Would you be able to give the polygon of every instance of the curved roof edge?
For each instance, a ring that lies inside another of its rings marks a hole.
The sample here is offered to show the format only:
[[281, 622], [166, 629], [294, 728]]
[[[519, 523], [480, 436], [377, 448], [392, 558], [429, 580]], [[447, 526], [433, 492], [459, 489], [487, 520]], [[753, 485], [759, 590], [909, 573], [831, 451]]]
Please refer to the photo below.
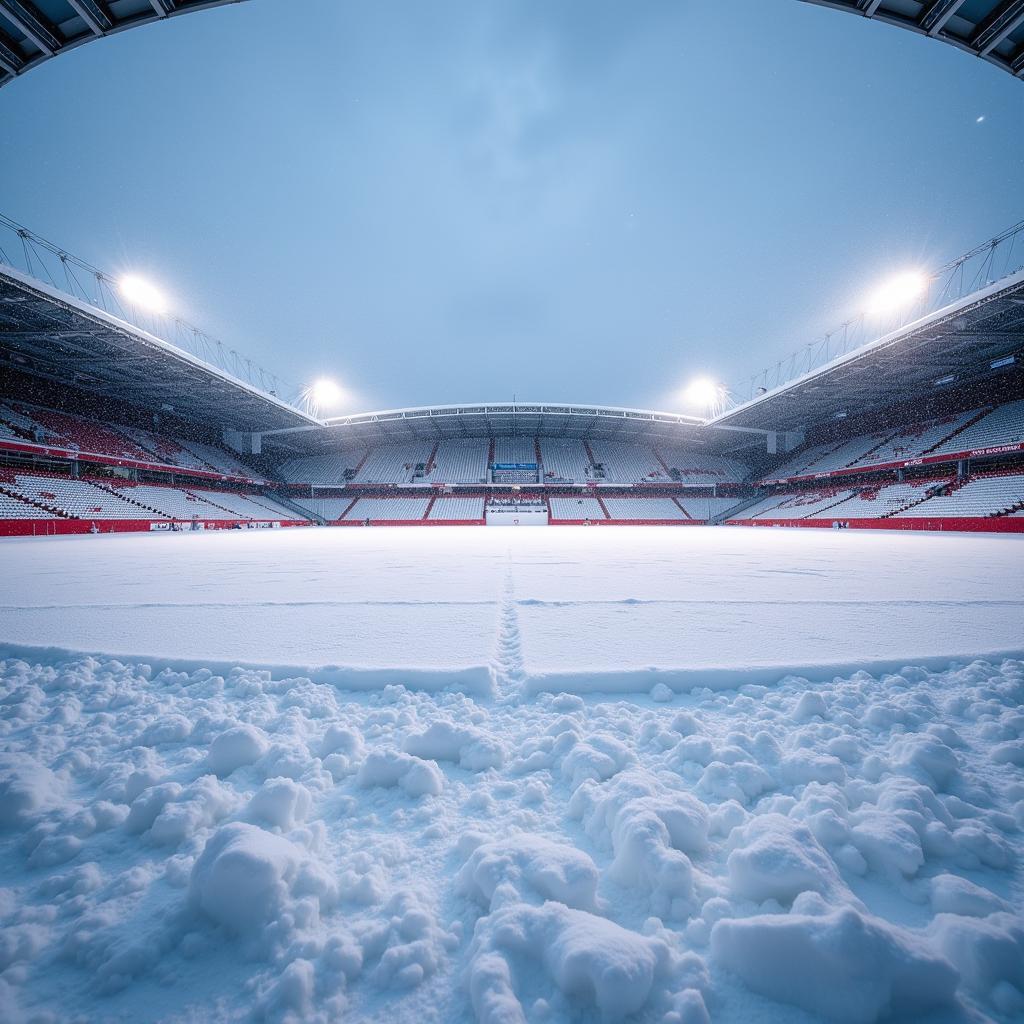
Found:
[[237, 3], [243, 0], [118, 0], [114, 3], [91, 0], [52, 0], [46, 6], [46, 14], [34, 0], [0, 0], [0, 87], [51, 58], [90, 41], [138, 26], [201, 10]]
[[1019, 78], [1024, 78], [1024, 0], [927, 0], [801, 0], [809, 3], [883, 22], [943, 41], [984, 60]]
[[552, 415], [576, 417], [625, 419], [699, 426], [705, 423], [705, 419], [684, 414], [585, 404], [505, 402], [414, 407], [322, 418], [324, 426], [339, 426], [364, 423], [426, 418], [499, 415], [510, 416]]
[[748, 443], [752, 439], [737, 434], [763, 436], [768, 432], [744, 426], [717, 427], [698, 417], [679, 413], [588, 404], [501, 402], [426, 406], [350, 414], [322, 419], [319, 426], [295, 427], [261, 433], [271, 445], [312, 454], [319, 450], [389, 443], [507, 436], [556, 437], [584, 440], [629, 441], [644, 437], [671, 442], [697, 444], [718, 451]]

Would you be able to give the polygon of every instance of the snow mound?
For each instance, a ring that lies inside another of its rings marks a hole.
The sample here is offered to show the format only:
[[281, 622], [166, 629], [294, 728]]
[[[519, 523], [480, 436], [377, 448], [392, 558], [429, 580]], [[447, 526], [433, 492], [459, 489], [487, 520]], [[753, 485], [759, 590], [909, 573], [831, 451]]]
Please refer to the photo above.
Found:
[[586, 780], [578, 787], [570, 803], [570, 814], [582, 820], [589, 836], [611, 847], [615, 855], [609, 873], [617, 883], [648, 893], [653, 911], [663, 916], [682, 917], [689, 911], [695, 898], [692, 863], [686, 851], [696, 853], [703, 851], [707, 844], [708, 815], [706, 806], [688, 793], [669, 791], [649, 773], [635, 769], [620, 774], [604, 784]]
[[406, 754], [395, 751], [374, 751], [367, 756], [358, 770], [357, 783], [364, 788], [380, 787], [384, 788], [401, 787], [409, 796], [438, 795], [443, 791], [444, 778], [442, 774], [434, 763]]
[[221, 777], [228, 776], [239, 768], [253, 764], [263, 756], [269, 745], [266, 737], [261, 730], [249, 725], [240, 725], [229, 729], [217, 736], [210, 745], [205, 764], [205, 769]]
[[578, 909], [591, 910], [595, 908], [598, 872], [591, 858], [576, 848], [563, 843], [555, 843], [541, 836], [521, 834], [497, 842], [483, 843], [474, 850], [456, 877], [457, 888], [490, 909], [510, 897], [522, 901], [530, 897], [559, 902]]
[[906, 1019], [955, 1003], [958, 972], [946, 959], [925, 949], [912, 935], [848, 907], [816, 916], [797, 914], [764, 916], [742, 920], [725, 920], [715, 923], [711, 935], [712, 956], [719, 965], [737, 974], [751, 989], [829, 1020], [863, 1024], [891, 1016]]
[[206, 843], [191, 872], [188, 885], [188, 899], [191, 908], [203, 914], [233, 934], [245, 938], [261, 938], [268, 927], [282, 920], [287, 913], [302, 920], [334, 905], [338, 898], [337, 884], [324, 869], [310, 858], [306, 851], [284, 838], [249, 824], [237, 822], [220, 827]]
[[852, 899], [833, 860], [817, 841], [809, 828], [779, 814], [770, 813], [756, 817], [730, 837], [736, 848], [728, 855], [727, 866], [730, 889], [737, 897], [759, 903], [770, 900], [790, 905], [800, 893], [812, 891], [832, 899]]
[[500, 768], [504, 761], [504, 747], [496, 738], [470, 726], [460, 726], [448, 721], [437, 721], [428, 726], [425, 730], [407, 735], [403, 745], [404, 751], [421, 759], [453, 762], [470, 771], [480, 771], [490, 768]]
[[669, 986], [680, 965], [664, 939], [639, 935], [603, 918], [553, 902], [537, 907], [513, 904], [481, 920], [474, 935], [467, 980], [479, 1024], [515, 1024], [528, 1020], [512, 983], [518, 969], [541, 970], [578, 1011], [596, 1011], [604, 1021], [619, 1020], [644, 1008], [651, 998], [666, 999], [662, 986]]

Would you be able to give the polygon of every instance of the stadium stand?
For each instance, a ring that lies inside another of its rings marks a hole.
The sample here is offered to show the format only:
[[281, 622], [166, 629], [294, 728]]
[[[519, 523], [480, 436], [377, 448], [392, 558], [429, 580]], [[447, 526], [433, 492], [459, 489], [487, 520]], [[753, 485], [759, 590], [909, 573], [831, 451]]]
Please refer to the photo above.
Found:
[[543, 466], [543, 483], [585, 483], [592, 478], [592, 468], [587, 450], [582, 441], [574, 439], [540, 438], [539, 442]]
[[571, 497], [551, 496], [550, 501], [551, 518], [557, 520], [573, 520], [577, 521], [590, 520], [605, 520], [606, 516], [598, 499], [589, 497]]
[[484, 484], [487, 480], [489, 444], [488, 439], [467, 439], [439, 441], [428, 478], [431, 483], [444, 483], [448, 484], [463, 483]]
[[191, 488], [189, 493], [234, 517], [253, 520], [276, 520], [291, 521], [299, 518], [296, 514], [264, 496], [246, 495], [234, 492], [213, 491]]
[[508, 464], [512, 463], [527, 464], [532, 464], [536, 462], [536, 451], [534, 439], [521, 436], [495, 438], [494, 457], [494, 462], [498, 464]]
[[689, 518], [696, 521], [707, 522], [721, 515], [737, 505], [738, 499], [734, 497], [691, 497], [685, 495], [679, 499], [679, 503]]
[[122, 427], [121, 431], [150, 453], [159, 463], [202, 472], [211, 472], [212, 466], [184, 448], [171, 438], [138, 428]]
[[736, 460], [718, 456], [707, 455], [684, 449], [660, 448], [659, 453], [662, 459], [669, 468], [672, 477], [687, 485], [710, 486], [728, 483], [739, 483], [746, 479], [749, 474], [749, 469]]
[[358, 500], [343, 517], [345, 522], [378, 521], [414, 521], [423, 519], [431, 499], [425, 497], [390, 497], [384, 498], [366, 497]]
[[17, 472], [9, 486], [16, 496], [35, 503], [47, 509], [85, 520], [104, 519], [136, 520], [149, 517], [138, 505], [87, 480], [32, 473]]
[[1024, 502], [1024, 473], [976, 476], [949, 493], [936, 495], [921, 503], [897, 513], [898, 518], [943, 517], [986, 517], [997, 516], [1008, 512]]
[[115, 425], [61, 411], [26, 403], [7, 400], [0, 405], [0, 438], [61, 448], [83, 455], [104, 456], [112, 460], [159, 464], [209, 474], [242, 478], [248, 480], [260, 479], [261, 475], [225, 449], [201, 442], [180, 440], [137, 427]]
[[0, 484], [0, 519], [16, 520], [39, 519], [57, 519], [62, 517], [57, 513], [30, 503], [9, 493]]
[[1024, 399], [990, 408], [975, 408], [947, 417], [914, 423], [901, 428], [860, 435], [846, 440], [809, 446], [768, 474], [769, 479], [782, 480], [807, 475], [818, 475], [881, 466], [923, 458], [934, 462], [938, 456], [967, 454], [994, 448], [1024, 445]]
[[291, 459], [282, 464], [278, 469], [279, 476], [286, 483], [333, 487], [342, 486], [353, 477], [367, 455], [366, 449], [353, 452], [346, 452], [335, 455], [323, 455]]
[[776, 494], [745, 510], [736, 517], [745, 520], [768, 519], [798, 519], [807, 518], [839, 504], [856, 493], [851, 489], [817, 489], [793, 494]]
[[57, 440], [64, 446], [75, 450], [105, 455], [115, 458], [146, 460], [150, 455], [112, 428], [98, 422], [54, 410], [11, 404], [12, 410], [32, 419], [41, 428], [40, 433], [52, 442]]
[[436, 499], [430, 509], [428, 519], [432, 520], [453, 521], [474, 521], [483, 520], [485, 513], [485, 499], [481, 497], [457, 497], [443, 496]]
[[936, 446], [932, 454], [967, 451], [1024, 443], [1024, 399], [997, 406], [955, 436]]
[[353, 478], [353, 483], [366, 483], [396, 485], [409, 484], [418, 479], [422, 480], [434, 444], [425, 442], [419, 442], [387, 445], [371, 450], [359, 470]]
[[685, 521], [689, 518], [673, 499], [665, 497], [643, 498], [609, 498], [602, 499], [611, 519], [617, 521]]
[[958, 415], [912, 425], [894, 432], [887, 432], [880, 442], [859, 458], [852, 461], [849, 466], [881, 464], [917, 457], [925, 453], [951, 435], [959, 431], [977, 415], [977, 411], [969, 411]]
[[254, 470], [228, 451], [205, 443], [177, 438], [173, 440], [184, 450], [204, 462], [214, 471], [229, 476], [236, 476], [248, 479], [257, 479], [261, 476]]
[[599, 441], [593, 441], [590, 446], [596, 470], [595, 476], [609, 483], [665, 482], [670, 480], [669, 474], [652, 450], [644, 445]]
[[354, 499], [349, 497], [339, 498], [305, 498], [297, 497], [292, 499], [293, 503], [328, 522], [334, 522], [341, 519], [346, 510], [353, 504]]

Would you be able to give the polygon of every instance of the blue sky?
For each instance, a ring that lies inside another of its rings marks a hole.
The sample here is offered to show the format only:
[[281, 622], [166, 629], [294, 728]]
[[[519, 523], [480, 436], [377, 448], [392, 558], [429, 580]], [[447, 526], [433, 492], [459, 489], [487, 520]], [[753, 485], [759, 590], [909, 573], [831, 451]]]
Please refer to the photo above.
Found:
[[909, 33], [789, 0], [436, 0], [428, 5], [410, 0], [254, 0], [101, 39], [52, 61], [0, 90], [0, 210], [107, 270], [141, 272], [163, 285], [180, 313], [296, 383], [331, 374], [349, 390], [349, 410], [512, 398], [678, 409], [680, 389], [697, 373], [735, 381], [812, 340], [853, 312], [866, 290], [893, 269], [941, 263], [1024, 216], [1024, 84], [979, 60]]

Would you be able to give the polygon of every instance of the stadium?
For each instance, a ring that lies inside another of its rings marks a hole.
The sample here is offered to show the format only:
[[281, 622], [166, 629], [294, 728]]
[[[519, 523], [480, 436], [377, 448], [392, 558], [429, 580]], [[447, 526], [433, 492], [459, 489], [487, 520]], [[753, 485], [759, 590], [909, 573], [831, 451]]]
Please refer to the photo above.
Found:
[[[0, 728], [0, 1019], [7, 1021], [288, 1021], [609, 1022], [1010, 1021], [1024, 1018], [1024, 714], [1024, 243], [1024, 220], [958, 256], [890, 276], [838, 330], [732, 385], [698, 375], [675, 411], [577, 403], [569, 375], [548, 377], [555, 402], [513, 400], [340, 412], [329, 375], [296, 389], [175, 313], [147, 279], [104, 271], [18, 220], [0, 214]], [[50, 72], [49, 60], [106, 36], [232, 3], [197, 0], [0, 0], [0, 88]], [[951, 45], [988, 74], [1024, 78], [1024, 4], [1017, 0], [808, 0], [835, 10]], [[391, 377], [411, 373], [380, 344]], [[657, 378], [637, 344], [629, 361]]]

